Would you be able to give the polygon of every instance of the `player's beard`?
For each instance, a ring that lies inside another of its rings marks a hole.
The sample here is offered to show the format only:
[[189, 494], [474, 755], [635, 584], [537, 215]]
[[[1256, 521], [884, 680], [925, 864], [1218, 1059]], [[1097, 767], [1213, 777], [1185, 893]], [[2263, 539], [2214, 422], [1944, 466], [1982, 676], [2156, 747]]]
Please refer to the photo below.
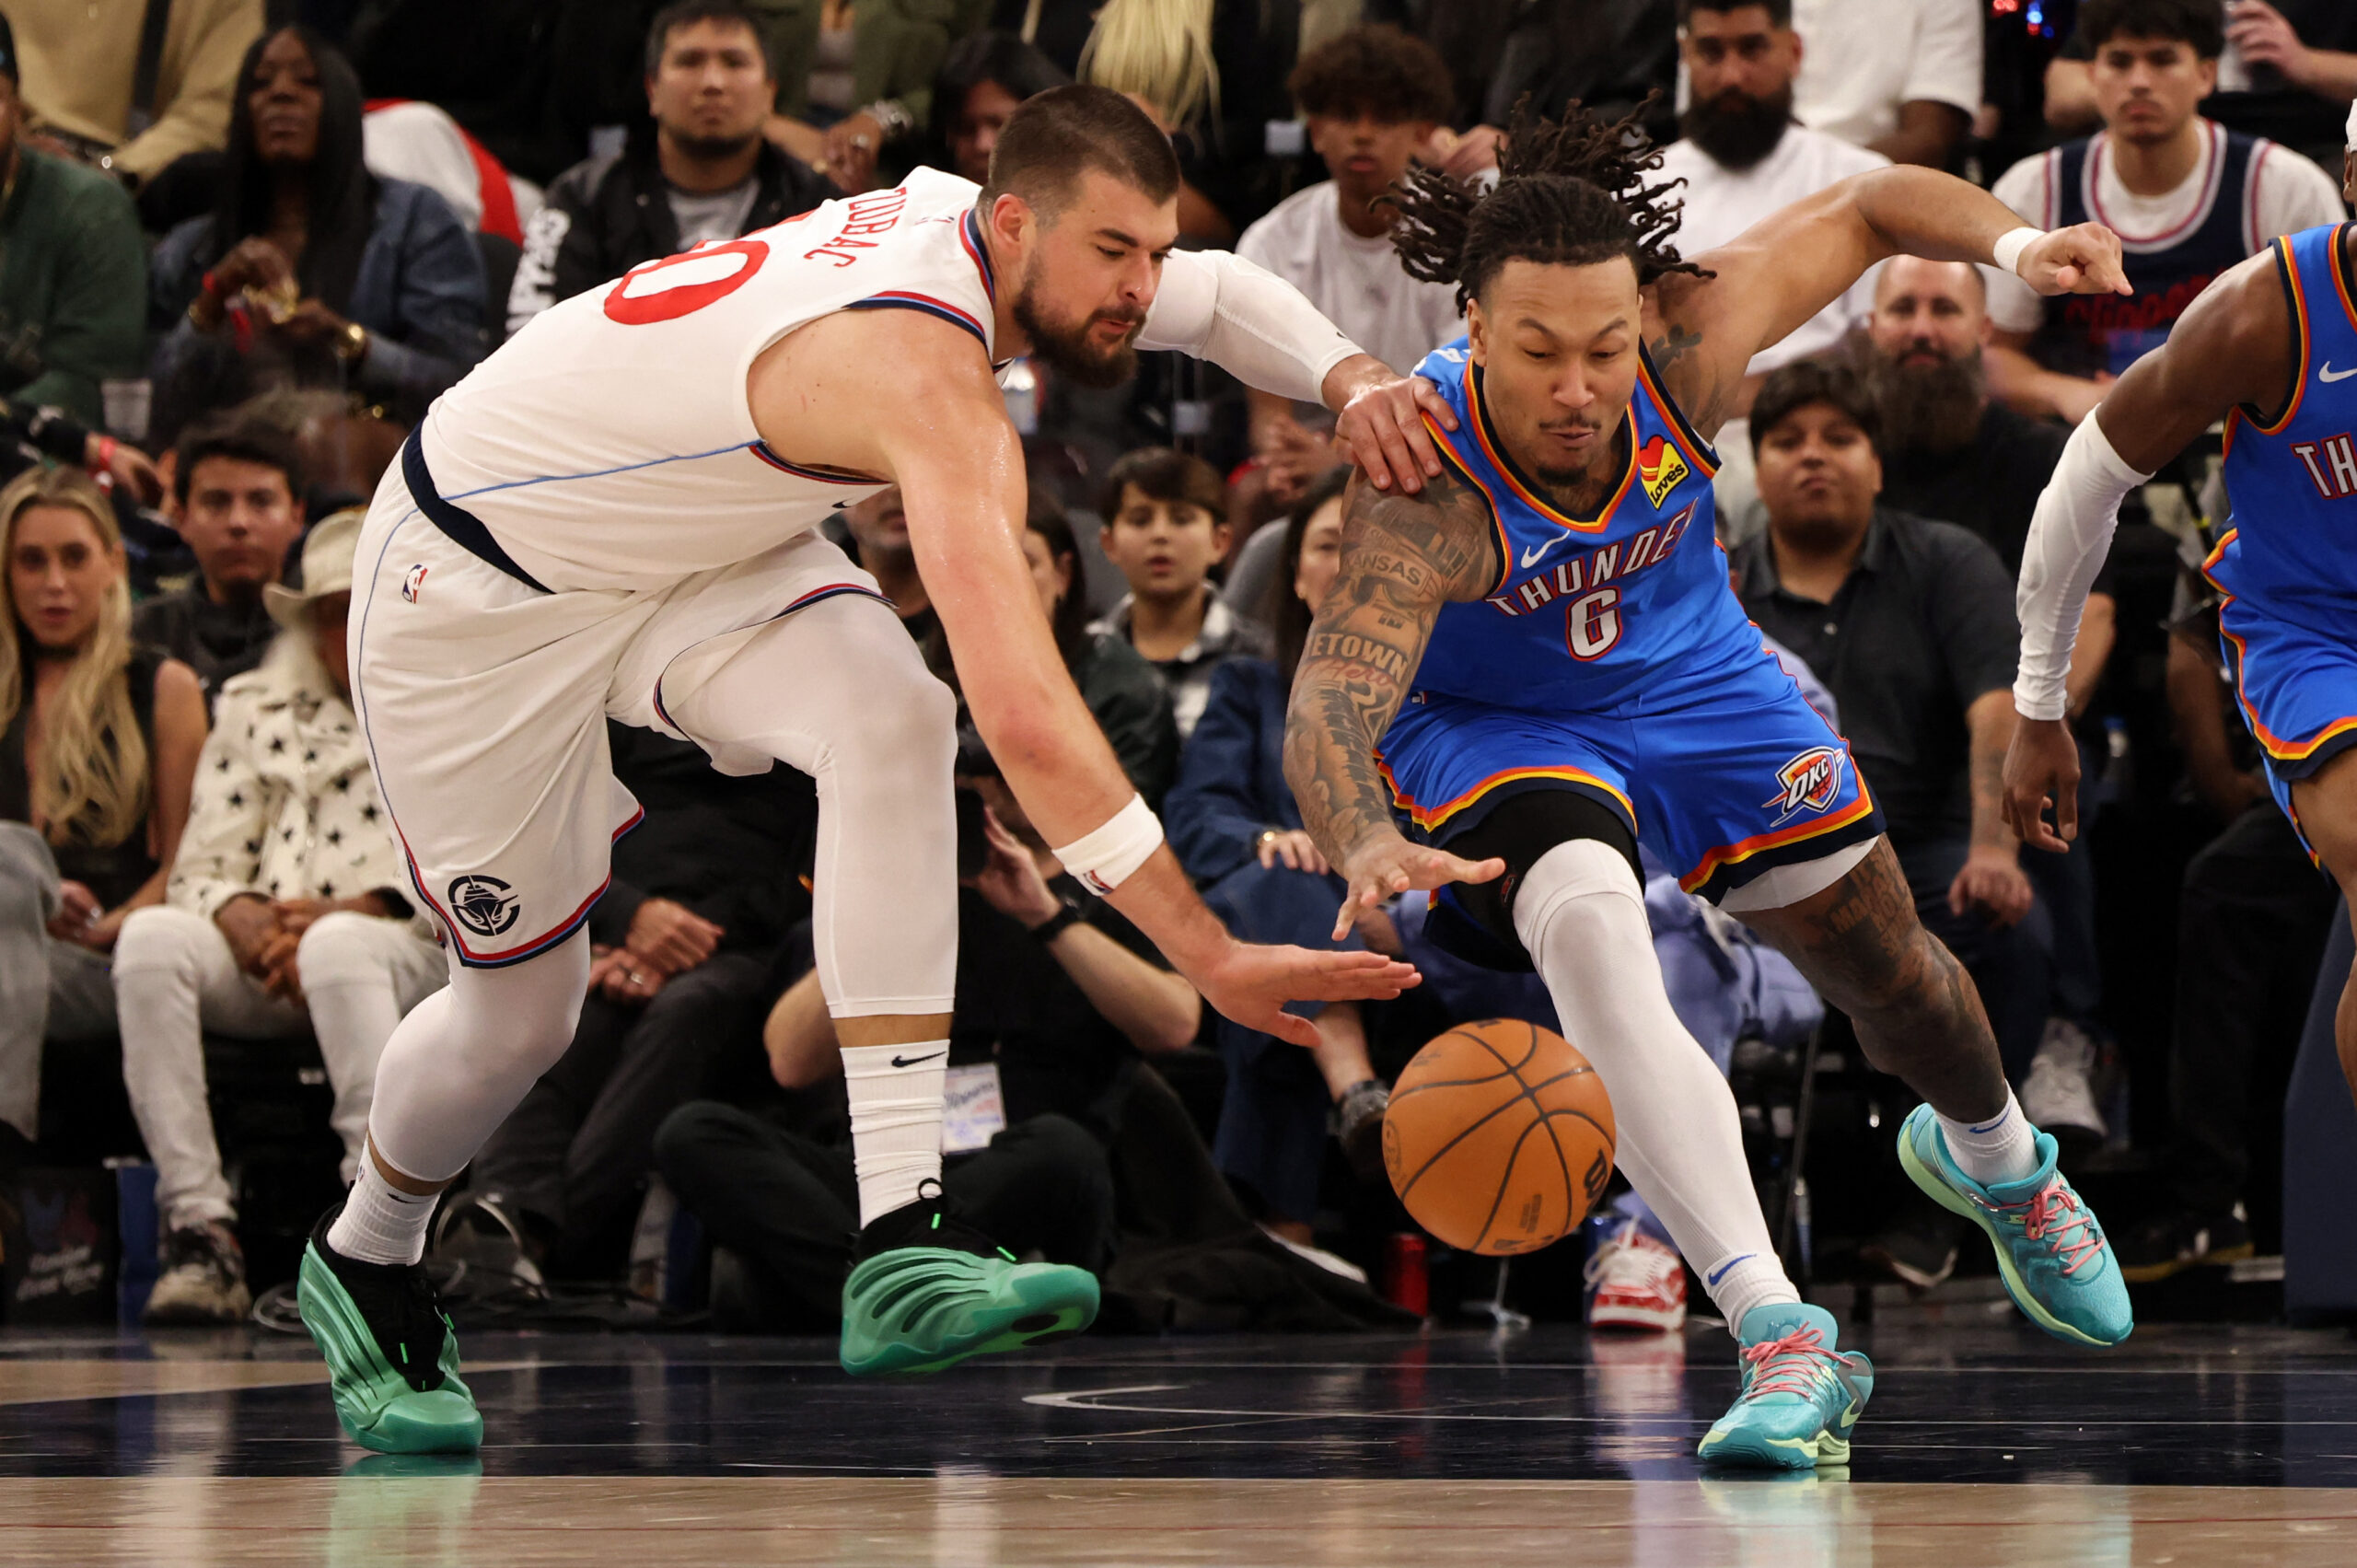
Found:
[[[1039, 289], [1028, 276], [1012, 308], [1015, 319], [1029, 342], [1031, 356], [1080, 386], [1100, 389], [1114, 388], [1127, 382], [1136, 373], [1138, 354], [1133, 343], [1144, 321], [1144, 312], [1116, 316], [1109, 313], [1094, 313], [1071, 325], [1050, 322], [1040, 308]], [[1132, 330], [1109, 350], [1091, 341], [1089, 333], [1101, 319], [1119, 319]]]
[[1919, 452], [1947, 454], [1967, 447], [1977, 438], [1987, 396], [1985, 365], [1978, 348], [1967, 355], [1941, 358], [1931, 364], [1904, 364], [1896, 358], [1876, 354], [1872, 380], [1882, 417], [1882, 447], [1895, 456]]
[[1773, 95], [1759, 97], [1731, 88], [1708, 100], [1694, 100], [1680, 118], [1680, 131], [1715, 162], [1738, 173], [1755, 167], [1774, 152], [1792, 119], [1793, 91], [1789, 83]]

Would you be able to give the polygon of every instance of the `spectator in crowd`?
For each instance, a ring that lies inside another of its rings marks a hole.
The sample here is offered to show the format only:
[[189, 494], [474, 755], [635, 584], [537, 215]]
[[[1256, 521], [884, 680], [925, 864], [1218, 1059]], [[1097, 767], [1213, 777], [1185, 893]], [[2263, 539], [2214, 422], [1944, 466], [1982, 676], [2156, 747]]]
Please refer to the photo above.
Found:
[[935, 79], [950, 48], [982, 18], [970, 0], [953, 5], [928, 0], [769, 0], [763, 5], [769, 54], [775, 66], [774, 110], [767, 134], [795, 157], [819, 168], [846, 192], [874, 188], [877, 167], [888, 149], [913, 144], [933, 114]]
[[212, 215], [180, 223], [157, 248], [153, 279], [154, 325], [168, 331], [156, 358], [160, 428], [171, 435], [192, 413], [234, 402], [277, 381], [347, 388], [412, 420], [483, 354], [485, 273], [473, 238], [444, 201], [425, 187], [373, 177], [364, 166], [361, 87], [348, 63], [317, 33], [298, 25], [256, 40], [240, 70], [219, 203]]
[[1125, 641], [1155, 668], [1170, 697], [1182, 746], [1203, 712], [1214, 670], [1233, 656], [1265, 654], [1265, 641], [1222, 601], [1208, 575], [1227, 553], [1226, 488], [1215, 470], [1200, 459], [1163, 447], [1124, 455], [1107, 474], [1098, 505], [1103, 552], [1129, 584], [1130, 591], [1090, 629], [1093, 633]]
[[1016, 34], [993, 29], [971, 34], [953, 47], [945, 60], [933, 91], [934, 110], [919, 161], [981, 184], [986, 182], [991, 156], [1004, 123], [1021, 103], [1039, 93], [1071, 82], [1070, 74]]
[[1803, 124], [1877, 152], [1892, 162], [1946, 168], [1960, 148], [1982, 101], [1983, 20], [1981, 0], [1790, 0], [1793, 18], [1806, 49], [1795, 87], [1794, 112]]
[[1646, 134], [1659, 145], [1675, 134], [1668, 100], [1677, 80], [1680, 13], [1676, 0], [1372, 0], [1359, 13], [1368, 22], [1393, 22], [1411, 29], [1433, 46], [1447, 66], [1462, 133], [1444, 127], [1434, 139], [1430, 157], [1443, 171], [1467, 180], [1495, 171], [1504, 126], [1526, 94], [1550, 111], [1575, 98], [1602, 119], [1616, 120], [1642, 110]]
[[[1693, 255], [1729, 242], [1767, 216], [1845, 178], [1888, 163], [1883, 155], [1794, 121], [1794, 83], [1805, 55], [1789, 0], [1687, 0], [1683, 51], [1691, 96], [1680, 121], [1681, 138], [1664, 149], [1663, 176], [1685, 180], [1679, 244]], [[1731, 408], [1740, 417], [1766, 375], [1782, 365], [1824, 353], [1865, 324], [1872, 311], [1874, 277], [1872, 273], [1773, 347], [1756, 355]], [[1762, 521], [1742, 425], [1725, 430], [1717, 445], [1724, 461], [1714, 482], [1722, 538], [1732, 542], [1755, 535]]]
[[127, 496], [142, 505], [154, 505], [166, 494], [163, 480], [152, 459], [144, 451], [83, 425], [61, 409], [0, 400], [0, 483], [48, 460], [84, 469], [95, 477], [104, 474]]
[[145, 0], [92, 0], [81, 6], [34, 4], [11, 6], [33, 87], [29, 99], [40, 134], [58, 151], [134, 181], [145, 181], [185, 155], [220, 148], [229, 122], [241, 54], [264, 26], [262, 0], [184, 0], [166, 6]]
[[[2231, 129], [2269, 137], [2311, 157], [2329, 171], [2344, 149], [2347, 102], [2357, 94], [2357, 9], [2339, 0], [2234, 0], [2227, 8], [2218, 89], [2203, 102], [2208, 114]], [[2091, 75], [2093, 51], [2080, 36], [2072, 37], [2045, 70], [2042, 97], [2046, 126], [2064, 136], [2090, 134], [2102, 123]]]
[[1990, 358], [1993, 391], [2016, 409], [2076, 424], [2100, 401], [2110, 380], [2165, 339], [2176, 319], [2214, 278], [2281, 236], [2346, 216], [2336, 183], [2316, 165], [2270, 142], [2230, 131], [2196, 111], [2216, 85], [2224, 29], [2219, 0], [2089, 0], [2080, 13], [2078, 39], [2093, 51], [2090, 78], [2104, 130], [2016, 164], [1997, 180], [1992, 192], [2031, 225], [2048, 228], [2089, 221], [2105, 223], [2121, 235], [2131, 294], [2044, 301], [2015, 277], [1995, 278], [1988, 308], [1997, 330]]
[[730, 239], [814, 208], [836, 193], [825, 179], [761, 134], [775, 84], [763, 34], [752, 13], [735, 0], [678, 0], [656, 16], [646, 43], [645, 93], [653, 125], [619, 154], [587, 159], [560, 175], [530, 224], [507, 306], [507, 330], [511, 334], [549, 306], [619, 277], [635, 265], [710, 241]]
[[2191, 543], [2181, 568], [2167, 650], [2166, 694], [2193, 793], [2223, 827], [2186, 865], [2178, 911], [2174, 1014], [2169, 1051], [2169, 1099], [2175, 1125], [2155, 1169], [2165, 1172], [2162, 1206], [2141, 1225], [2113, 1240], [2125, 1277], [2146, 1283], [2200, 1264], [2228, 1262], [2256, 1252], [2248, 1209], [2255, 1126], [2260, 1118], [2279, 1117], [2284, 1083], [2338, 901], [2332, 881], [2317, 874], [2289, 819], [2270, 800], [2257, 744], [2235, 702], [2233, 682], [2221, 656], [2217, 593], [2198, 570], [2208, 543]]
[[[1461, 333], [1461, 313], [1453, 286], [1413, 279], [1402, 269], [1390, 243], [1386, 195], [1451, 112], [1451, 87], [1446, 68], [1429, 44], [1393, 27], [1369, 26], [1348, 29], [1303, 58], [1289, 82], [1312, 145], [1330, 176], [1291, 195], [1243, 233], [1236, 252], [1294, 284], [1344, 334], [1399, 372], [1408, 373], [1432, 350]], [[1274, 394], [1248, 389], [1253, 450], [1270, 468], [1271, 499], [1290, 505], [1328, 464], [1331, 418], [1316, 410], [1307, 422], [1290, 401]]]
[[540, 1080], [475, 1158], [470, 1186], [493, 1213], [468, 1224], [475, 1246], [507, 1247], [519, 1233], [532, 1271], [562, 1278], [610, 1279], [624, 1272], [632, 1229], [652, 1170], [655, 1131], [676, 1108], [702, 1092], [731, 1052], [756, 1038], [792, 928], [809, 918], [809, 900], [795, 875], [809, 854], [818, 807], [809, 775], [784, 767], [740, 778], [716, 772], [700, 747], [649, 731], [609, 725], [615, 776], [639, 801], [644, 819], [613, 847], [613, 879], [589, 916], [593, 957], [588, 993], [571, 1048]]
[[[2068, 432], [2055, 422], [2033, 419], [1990, 401], [1983, 355], [1991, 330], [1986, 312], [1986, 275], [1972, 264], [1898, 256], [1883, 265], [1866, 359], [1882, 427], [1883, 503], [1893, 509], [1968, 528], [1995, 549], [2009, 575], [2017, 575], [2035, 506], [2061, 456]], [[2055, 1012], [2021, 1093], [2026, 1114], [2049, 1132], [2074, 1129], [2098, 1139], [2108, 1131], [2088, 1080], [2096, 1051], [2091, 1034], [2100, 993], [2091, 856], [2034, 854], [2024, 863], [2049, 915], [2055, 940]], [[2107, 563], [2087, 598], [2068, 683], [2071, 717], [2085, 714], [2113, 646], [2117, 613]]]
[[177, 448], [173, 479], [180, 532], [196, 557], [199, 577], [180, 591], [149, 599], [139, 607], [133, 621], [134, 637], [179, 659], [194, 670], [209, 704], [227, 679], [259, 665], [279, 630], [263, 599], [266, 587], [282, 580], [289, 551], [304, 531], [303, 478], [292, 441], [277, 427], [250, 415], [227, 415], [189, 428]]
[[877, 579], [879, 590], [890, 601], [913, 638], [921, 644], [929, 643], [937, 625], [910, 541], [905, 508], [900, 488], [895, 485], [843, 509], [844, 523], [854, 542], [858, 563]]
[[[2014, 726], [2012, 690], [2018, 650], [2012, 584], [1991, 549], [1966, 530], [1878, 506], [1877, 415], [1860, 377], [1846, 368], [1806, 360], [1776, 371], [1759, 391], [1751, 428], [1770, 527], [1734, 554], [1736, 588], [1752, 620], [1816, 671], [1839, 706], [1855, 762], [1880, 807], [1923, 923], [1957, 955], [1976, 981], [2010, 1076], [2019, 1082], [2036, 1051], [2049, 1011], [2050, 934], [2019, 860], [2020, 844], [2000, 817], [2002, 762]], [[1899, 1277], [1927, 1287], [1952, 1270], [1958, 1234], [1944, 1214], [1923, 1203], [1876, 1245]]]
[[363, 516], [355, 509], [323, 519], [306, 540], [302, 590], [273, 585], [263, 595], [284, 630], [261, 666], [232, 679], [219, 694], [218, 721], [200, 758], [189, 822], [171, 869], [168, 902], [137, 911], [125, 922], [112, 967], [126, 1088], [157, 1173], [162, 1268], [145, 1312], [149, 1324], [236, 1324], [250, 1307], [232, 1198], [208, 1111], [203, 1032], [266, 1040], [314, 1033], [334, 1096], [331, 1121], [343, 1145], [343, 1179], [351, 1181], [362, 1157], [378, 1056], [401, 1017], [447, 982], [447, 967], [428, 921], [402, 891], [406, 877], [350, 701], [345, 650], [354, 558]]
[[124, 552], [111, 505], [90, 480], [71, 469], [34, 470], [0, 489], [0, 560], [5, 562], [6, 615], [0, 615], [0, 1164], [20, 1156], [39, 1132], [40, 1068], [44, 1041], [108, 1033], [115, 1019], [109, 958], [130, 912], [158, 902], [188, 819], [191, 785], [207, 728], [203, 696], [188, 667], [133, 640]]
[[[1270, 610], [1278, 645], [1276, 658], [1233, 658], [1213, 673], [1207, 707], [1189, 746], [1164, 815], [1172, 847], [1215, 914], [1242, 939], [1326, 947], [1345, 889], [1311, 842], [1282, 769], [1285, 705], [1313, 611], [1340, 570], [1344, 470], [1337, 470], [1297, 503], [1287, 523], [1278, 604]], [[1293, 1010], [1314, 1017], [1321, 1043], [1310, 1053], [1220, 1018], [1213, 1025], [1229, 1079], [1213, 1153], [1224, 1174], [1258, 1201], [1275, 1234], [1300, 1244], [1308, 1243], [1330, 1116], [1355, 1169], [1372, 1180], [1380, 1171], [1380, 1132], [1388, 1094], [1369, 1063], [1365, 1021], [1357, 1004], [1296, 1005]], [[1373, 941], [1397, 949], [1398, 938], [1382, 917]], [[1345, 946], [1369, 946], [1364, 924]]]
[[132, 204], [116, 180], [26, 145], [18, 63], [7, 18], [0, 15], [0, 394], [28, 405], [53, 405], [87, 424], [100, 417], [99, 380], [137, 373], [145, 280], [145, 245]]

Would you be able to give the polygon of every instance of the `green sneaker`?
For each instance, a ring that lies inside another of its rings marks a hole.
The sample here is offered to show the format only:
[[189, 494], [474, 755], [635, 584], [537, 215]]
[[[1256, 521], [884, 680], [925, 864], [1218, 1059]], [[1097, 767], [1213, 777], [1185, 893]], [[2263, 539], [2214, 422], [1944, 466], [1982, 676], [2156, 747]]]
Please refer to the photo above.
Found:
[[1818, 1307], [1785, 1303], [1759, 1306], [1745, 1315], [1739, 1332], [1742, 1387], [1735, 1403], [1701, 1439], [1697, 1455], [1705, 1464], [1799, 1471], [1849, 1464], [1853, 1431], [1875, 1384], [1872, 1364], [1863, 1353], [1838, 1351], [1838, 1325], [1830, 1314]]
[[319, 1220], [305, 1250], [299, 1270], [297, 1301], [301, 1318], [330, 1366], [331, 1392], [340, 1424], [349, 1439], [377, 1452], [393, 1454], [472, 1453], [482, 1445], [482, 1421], [470, 1392], [459, 1377], [455, 1335], [423, 1265], [377, 1265], [343, 1258], [328, 1245], [327, 1231], [343, 1206], [339, 1204]]
[[880, 1217], [860, 1233], [857, 1260], [844, 1284], [840, 1360], [844, 1371], [855, 1375], [934, 1372], [977, 1354], [1016, 1350], [1079, 1332], [1093, 1323], [1100, 1301], [1097, 1281], [1087, 1271], [1064, 1265], [1023, 1263], [950, 1215], [936, 1186], [917, 1202]]
[[1911, 1179], [1936, 1202], [1978, 1225], [1993, 1243], [2003, 1284], [2016, 1306], [2038, 1326], [2059, 1339], [2100, 1347], [2117, 1345], [2132, 1333], [2133, 1315], [2126, 1283], [2099, 1223], [2057, 1167], [2057, 1142], [2042, 1131], [2035, 1135], [2038, 1167], [2025, 1179], [1985, 1188], [1962, 1171], [1951, 1155], [1933, 1109], [1924, 1103], [1909, 1114], [1898, 1135], [1899, 1162]]

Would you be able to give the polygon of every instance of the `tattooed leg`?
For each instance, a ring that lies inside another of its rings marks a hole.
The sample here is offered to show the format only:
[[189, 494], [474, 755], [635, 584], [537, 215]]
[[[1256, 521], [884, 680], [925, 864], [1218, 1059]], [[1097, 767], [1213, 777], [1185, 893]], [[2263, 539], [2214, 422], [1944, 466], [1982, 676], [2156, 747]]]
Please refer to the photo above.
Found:
[[1987, 1119], [2003, 1109], [2009, 1093], [1992, 1033], [1977, 990], [1956, 958], [1922, 925], [1894, 853], [1885, 839], [1849, 876], [1798, 904], [1774, 911], [1745, 912], [1740, 915], [1790, 958], [1827, 1001], [1851, 1017], [1869, 1063], [1905, 1081], [1944, 1115], [1962, 1121]]

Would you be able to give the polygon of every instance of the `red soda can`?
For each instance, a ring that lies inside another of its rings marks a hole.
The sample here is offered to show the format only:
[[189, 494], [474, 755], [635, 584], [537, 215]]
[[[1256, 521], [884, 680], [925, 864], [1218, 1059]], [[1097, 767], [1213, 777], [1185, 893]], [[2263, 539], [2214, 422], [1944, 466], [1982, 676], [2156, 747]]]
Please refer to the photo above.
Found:
[[1391, 1304], [1422, 1317], [1429, 1313], [1429, 1283], [1427, 1266], [1427, 1243], [1423, 1235], [1405, 1232], [1393, 1234], [1387, 1240], [1381, 1283], [1383, 1298]]

